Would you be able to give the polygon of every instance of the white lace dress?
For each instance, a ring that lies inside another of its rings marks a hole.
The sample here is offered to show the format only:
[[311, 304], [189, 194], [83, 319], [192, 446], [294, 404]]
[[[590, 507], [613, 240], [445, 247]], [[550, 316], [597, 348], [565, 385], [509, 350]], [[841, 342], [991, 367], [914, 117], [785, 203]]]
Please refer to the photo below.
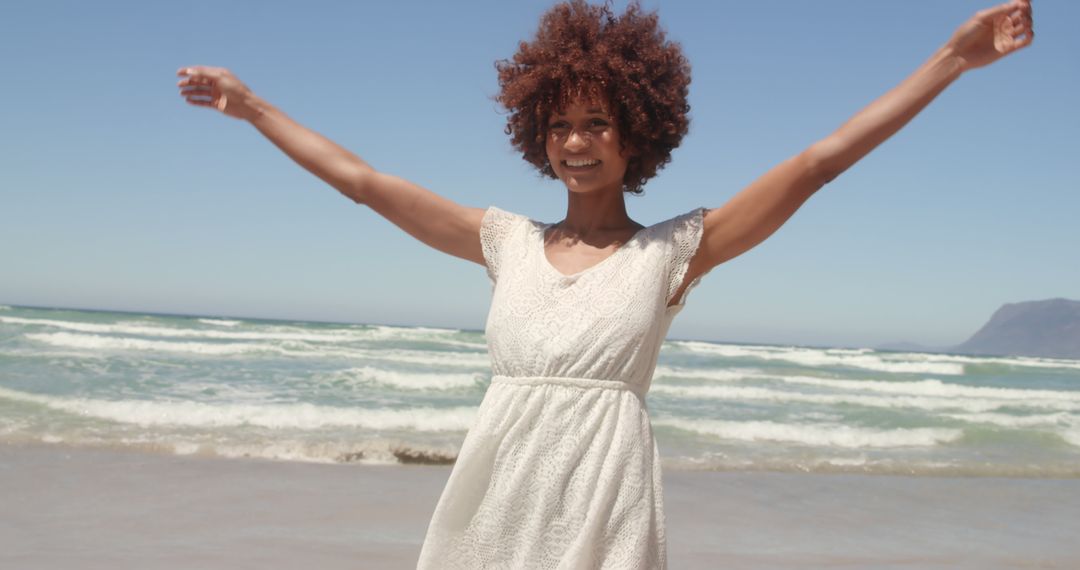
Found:
[[545, 224], [492, 207], [484, 215], [481, 230], [483, 251], [494, 290], [486, 331], [494, 375], [434, 513], [419, 559], [420, 569], [665, 569], [666, 548], [660, 461], [645, 403], [660, 347], [686, 296], [668, 308], [700, 240], [704, 210], [700, 208], [639, 231], [602, 262], [573, 275], [564, 275], [551, 266], [544, 253]]

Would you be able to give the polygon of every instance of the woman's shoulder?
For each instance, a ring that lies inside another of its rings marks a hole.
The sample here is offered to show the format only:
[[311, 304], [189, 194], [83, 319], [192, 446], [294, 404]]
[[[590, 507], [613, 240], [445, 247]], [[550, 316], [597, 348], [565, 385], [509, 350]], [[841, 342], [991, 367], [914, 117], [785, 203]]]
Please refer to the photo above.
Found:
[[525, 221], [534, 221], [526, 216], [491, 205], [486, 208], [482, 222], [485, 224], [516, 224]]
[[704, 207], [697, 207], [686, 212], [679, 214], [658, 222], [647, 228], [655, 234], [659, 236], [669, 236], [693, 230], [702, 226], [705, 213], [708, 209]]
[[491, 241], [501, 241], [513, 234], [520, 228], [527, 227], [542, 227], [540, 223], [524, 215], [506, 210], [495, 206], [489, 206], [482, 217], [480, 231], [482, 240]]

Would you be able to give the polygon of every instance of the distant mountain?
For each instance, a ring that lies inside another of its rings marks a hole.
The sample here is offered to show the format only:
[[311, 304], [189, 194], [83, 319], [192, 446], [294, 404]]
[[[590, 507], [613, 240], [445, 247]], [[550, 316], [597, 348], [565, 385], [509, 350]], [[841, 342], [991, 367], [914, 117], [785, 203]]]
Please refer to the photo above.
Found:
[[911, 343], [891, 343], [877, 348], [888, 350], [917, 350], [925, 352], [945, 352], [984, 355], [1004, 355], [1080, 359], [1080, 301], [1058, 298], [1046, 300], [1005, 304], [994, 313], [986, 324], [964, 343], [951, 347], [924, 347]]
[[1032, 356], [1056, 358], [1080, 358], [1080, 301], [1059, 298], [1041, 301], [1031, 301], [1004, 305], [995, 312], [989, 322], [964, 343], [954, 347], [957, 352], [973, 354], [995, 354]]

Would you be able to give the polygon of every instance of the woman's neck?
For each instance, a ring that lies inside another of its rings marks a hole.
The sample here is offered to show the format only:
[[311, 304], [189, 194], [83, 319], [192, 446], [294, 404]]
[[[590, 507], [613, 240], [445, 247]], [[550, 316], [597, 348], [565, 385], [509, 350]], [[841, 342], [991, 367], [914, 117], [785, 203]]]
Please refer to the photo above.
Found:
[[630, 229], [638, 229], [640, 225], [629, 218], [625, 207], [624, 193], [621, 188], [616, 191], [600, 191], [584, 193], [568, 192], [567, 211], [564, 220], [558, 224], [561, 232], [583, 238], [595, 233], [602, 234]]

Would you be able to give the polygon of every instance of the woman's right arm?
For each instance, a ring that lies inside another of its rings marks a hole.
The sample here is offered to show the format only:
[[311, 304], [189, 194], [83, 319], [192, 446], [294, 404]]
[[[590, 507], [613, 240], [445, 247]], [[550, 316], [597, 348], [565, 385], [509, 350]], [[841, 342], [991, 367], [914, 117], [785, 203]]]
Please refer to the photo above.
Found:
[[225, 68], [196, 66], [179, 69], [181, 94], [190, 104], [216, 109], [229, 116], [249, 122], [294, 161], [357, 203], [366, 205], [417, 239], [437, 250], [484, 265], [479, 237], [480, 224], [484, 209], [465, 207], [401, 178], [376, 171], [362, 159], [315, 132], [297, 123], [282, 112], [257, 96]]

